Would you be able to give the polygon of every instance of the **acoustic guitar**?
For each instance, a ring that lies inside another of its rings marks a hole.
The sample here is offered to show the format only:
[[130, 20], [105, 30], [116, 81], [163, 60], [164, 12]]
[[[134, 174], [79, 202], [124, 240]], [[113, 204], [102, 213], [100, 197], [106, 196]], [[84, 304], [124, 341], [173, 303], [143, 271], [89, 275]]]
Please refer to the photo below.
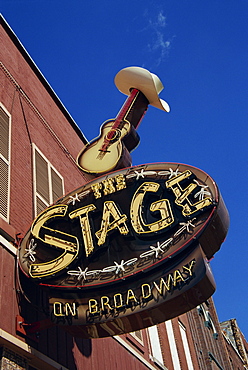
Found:
[[88, 143], [79, 154], [77, 160], [78, 166], [85, 172], [93, 174], [103, 174], [111, 171], [130, 166], [132, 164], [130, 152], [139, 144], [140, 139], [136, 130], [148, 107], [149, 102], [143, 93], [137, 89], [133, 88], [131, 92], [115, 119], [104, 122], [101, 127], [99, 137]]

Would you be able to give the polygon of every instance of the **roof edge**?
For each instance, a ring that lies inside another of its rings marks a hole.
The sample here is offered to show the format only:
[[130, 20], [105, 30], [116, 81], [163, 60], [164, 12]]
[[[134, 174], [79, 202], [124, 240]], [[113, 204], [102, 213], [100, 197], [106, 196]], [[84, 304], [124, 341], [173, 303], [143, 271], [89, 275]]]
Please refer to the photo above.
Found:
[[68, 111], [55, 92], [36, 64], [31, 57], [21, 42], [0, 12], [0, 23], [3, 27], [6, 32], [13, 42], [33, 71], [44, 86], [57, 105], [71, 125], [84, 144], [87, 144], [88, 142], [83, 133]]

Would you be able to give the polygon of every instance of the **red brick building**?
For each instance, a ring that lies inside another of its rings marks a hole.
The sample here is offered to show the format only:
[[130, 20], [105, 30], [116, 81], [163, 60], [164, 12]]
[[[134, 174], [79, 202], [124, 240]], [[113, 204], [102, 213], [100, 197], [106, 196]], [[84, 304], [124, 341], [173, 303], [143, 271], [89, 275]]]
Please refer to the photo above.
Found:
[[84, 184], [88, 179], [78, 168], [76, 162], [77, 155], [87, 141], [80, 130], [4, 19], [1, 17], [1, 49], [0, 134], [0, 282], [0, 369], [129, 369], [180, 369], [184, 370], [201, 369], [247, 369], [247, 343], [238, 328], [236, 322], [227, 322], [220, 326], [212, 299], [184, 315], [156, 326], [141, 331], [112, 338], [98, 339], [85, 339], [72, 337], [69, 333], [57, 326], [46, 328], [46, 314], [40, 311], [29, 302], [29, 298], [39, 293], [31, 289], [28, 295], [22, 291], [22, 286], [17, 274], [17, 248], [19, 242], [38, 213], [61, 196]]

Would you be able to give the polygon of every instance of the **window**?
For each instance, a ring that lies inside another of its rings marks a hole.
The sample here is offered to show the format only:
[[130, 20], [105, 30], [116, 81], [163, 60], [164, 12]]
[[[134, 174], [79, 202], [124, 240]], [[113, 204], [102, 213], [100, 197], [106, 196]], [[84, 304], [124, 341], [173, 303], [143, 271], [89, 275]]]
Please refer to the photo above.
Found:
[[184, 325], [180, 322], [182, 321], [178, 321], [179, 325], [180, 332], [182, 339], [182, 341], [185, 353], [186, 360], [188, 368], [188, 370], [194, 370], [193, 364], [190, 351], [187, 337], [186, 333], [186, 329]]
[[0, 102], [0, 174], [1, 172], [0, 181], [0, 216], [8, 222], [9, 220], [9, 209], [10, 187], [10, 137], [11, 121], [11, 117], [9, 113], [4, 108]]
[[130, 333], [139, 343], [143, 345], [144, 344], [143, 341], [143, 335], [141, 330], [137, 330], [139, 331], [135, 331]]
[[205, 302], [197, 307], [199, 315], [202, 315], [204, 319], [204, 325], [213, 331], [213, 335], [214, 339], [218, 339], [218, 334], [213, 321], [210, 313], [208, 310], [208, 302]]
[[37, 215], [44, 209], [48, 206], [56, 201], [60, 197], [64, 194], [64, 185], [62, 176], [61, 176], [46, 158], [35, 145], [33, 145], [34, 167], [34, 193], [35, 197], [34, 201], [35, 211], [35, 215]]

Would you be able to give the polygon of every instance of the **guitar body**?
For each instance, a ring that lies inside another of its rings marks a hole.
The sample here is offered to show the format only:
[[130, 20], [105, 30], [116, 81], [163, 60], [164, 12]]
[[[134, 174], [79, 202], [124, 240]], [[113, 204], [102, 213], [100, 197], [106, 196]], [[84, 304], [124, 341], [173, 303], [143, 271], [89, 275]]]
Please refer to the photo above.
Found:
[[[104, 122], [101, 128], [100, 136], [89, 143], [85, 147], [79, 154], [77, 161], [80, 168], [87, 173], [98, 174], [112, 171], [116, 169], [130, 166], [132, 162], [129, 152], [135, 144], [135, 140], [133, 136], [131, 140], [124, 140], [125, 137], [131, 136], [132, 128], [129, 122], [125, 121], [117, 128], [114, 127], [116, 120], [109, 120]], [[124, 143], [126, 141], [128, 146], [128, 150]]]

